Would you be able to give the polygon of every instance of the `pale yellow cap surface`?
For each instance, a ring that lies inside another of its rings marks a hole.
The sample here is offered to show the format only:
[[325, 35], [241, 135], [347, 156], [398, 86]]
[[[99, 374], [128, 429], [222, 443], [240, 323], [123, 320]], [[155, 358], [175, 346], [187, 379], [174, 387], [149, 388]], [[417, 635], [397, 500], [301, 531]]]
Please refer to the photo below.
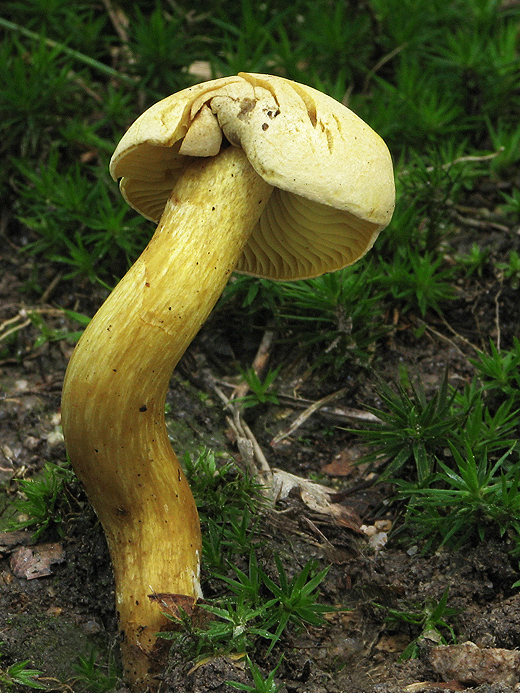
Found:
[[110, 170], [114, 179], [121, 178], [121, 191], [128, 203], [145, 217], [158, 222], [175, 182], [194, 156], [218, 156], [224, 136], [228, 142], [243, 149], [252, 168], [275, 189], [245, 248], [236, 268], [240, 272], [270, 279], [289, 280], [313, 277], [353, 264], [371, 248], [380, 230], [389, 223], [394, 209], [395, 191], [391, 157], [383, 140], [353, 112], [330, 97], [312, 88], [275, 76], [241, 73], [237, 76], [217, 79], [188, 88], [157, 103], [136, 120], [121, 140], [112, 158]]

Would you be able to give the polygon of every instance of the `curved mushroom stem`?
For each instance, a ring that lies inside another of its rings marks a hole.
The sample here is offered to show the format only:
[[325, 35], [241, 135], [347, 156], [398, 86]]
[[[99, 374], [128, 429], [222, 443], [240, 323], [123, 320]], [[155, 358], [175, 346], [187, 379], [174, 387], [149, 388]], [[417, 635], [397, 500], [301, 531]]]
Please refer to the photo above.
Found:
[[156, 639], [155, 635], [168, 622], [148, 596], [152, 592], [201, 596], [199, 579], [201, 544], [199, 520], [193, 497], [167, 436], [164, 417], [165, 397], [173, 369], [216, 303], [273, 189], [253, 171], [241, 149], [230, 147], [214, 158], [194, 160], [174, 188], [153, 239], [91, 321], [73, 353], [64, 382], [62, 404], [63, 431], [69, 458], [89, 497], [105, 531], [112, 560], [116, 586], [116, 603], [123, 640], [122, 653], [127, 680], [139, 692], [152, 684], [148, 676], [150, 654]]

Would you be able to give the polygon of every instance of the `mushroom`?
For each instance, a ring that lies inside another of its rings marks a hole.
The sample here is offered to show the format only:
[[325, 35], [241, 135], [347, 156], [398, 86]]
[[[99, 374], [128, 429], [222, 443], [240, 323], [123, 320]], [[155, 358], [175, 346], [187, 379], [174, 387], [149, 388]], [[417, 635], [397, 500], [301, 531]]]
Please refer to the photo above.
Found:
[[183, 471], [170, 445], [164, 421], [165, 398], [172, 371], [213, 308], [233, 270], [260, 277], [286, 281], [317, 276], [352, 264], [371, 248], [380, 230], [389, 223], [394, 207], [394, 182], [390, 155], [382, 139], [354, 113], [323, 93], [280, 77], [243, 73], [192, 86], [153, 105], [130, 127], [115, 150], [109, 169], [129, 204], [147, 218], [160, 223], [151, 241], [90, 322], [71, 357], [63, 386], [62, 411], [63, 431], [70, 462], [83, 484], [105, 532], [113, 565], [123, 661], [127, 680], [136, 691], [154, 685], [148, 670], [156, 635], [167, 622], [156, 603], [148, 598], [151, 591], [200, 597], [201, 538], [197, 510]]

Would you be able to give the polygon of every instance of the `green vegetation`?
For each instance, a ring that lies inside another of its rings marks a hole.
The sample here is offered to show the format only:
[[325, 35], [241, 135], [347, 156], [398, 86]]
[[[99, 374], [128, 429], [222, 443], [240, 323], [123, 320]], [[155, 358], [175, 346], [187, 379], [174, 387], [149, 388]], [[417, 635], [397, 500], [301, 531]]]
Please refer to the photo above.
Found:
[[241, 375], [251, 391], [251, 393], [234, 400], [235, 403], [239, 403], [246, 408], [253, 407], [262, 404], [270, 403], [279, 404], [278, 398], [275, 392], [270, 390], [278, 374], [279, 368], [273, 371], [269, 370], [262, 383], [262, 381], [252, 367], [246, 370], [241, 370]]
[[39, 477], [35, 476], [29, 479], [23, 479], [18, 482], [18, 497], [13, 501], [12, 508], [15, 515], [10, 524], [11, 529], [30, 528], [33, 532], [33, 538], [36, 539], [50, 528], [55, 529], [58, 533], [62, 532], [62, 523], [65, 519], [63, 510], [67, 502], [64, 494], [66, 485], [74, 480], [75, 476], [71, 469], [47, 462]]
[[[301, 571], [289, 578], [279, 555], [272, 556], [275, 572], [270, 574], [259, 559], [263, 544], [252, 521], [263, 503], [257, 484], [246, 477], [230, 462], [219, 467], [213, 453], [203, 450], [196, 460], [185, 458], [187, 473], [199, 508], [203, 533], [203, 548], [204, 564], [209, 571], [213, 592], [219, 583], [218, 594], [200, 607], [212, 615], [204, 628], [194, 625], [190, 617], [185, 615], [181, 617], [182, 629], [162, 634], [165, 638], [175, 640], [182, 649], [195, 657], [226, 653], [253, 653], [262, 639], [269, 643], [267, 654], [273, 649], [289, 626], [298, 629], [308, 625], [318, 627], [324, 624], [323, 614], [335, 610], [329, 606], [318, 603], [318, 589], [328, 573], [328, 568], [320, 570], [314, 561], [306, 562]], [[246, 558], [243, 569], [236, 564]], [[263, 548], [263, 559], [270, 556]]]
[[[380, 383], [379, 395], [386, 409], [377, 411], [380, 422], [357, 433], [374, 449], [364, 459], [384, 467], [380, 478], [391, 478], [395, 485], [398, 499], [407, 501], [404, 520], [399, 532], [406, 532], [407, 542], [420, 540], [423, 552], [445, 545], [458, 549], [476, 538], [482, 541], [490, 536], [509, 536], [513, 541], [515, 553], [520, 550], [520, 447], [516, 438], [520, 419], [520, 411], [514, 407], [515, 397], [501, 398], [501, 404], [484, 404], [484, 394], [487, 388], [493, 389], [495, 380], [479, 385], [475, 381], [460, 394], [449, 388], [446, 374], [440, 388], [428, 399], [420, 383], [411, 383], [406, 372], [402, 372], [400, 380], [394, 388], [385, 383]], [[501, 366], [497, 377], [503, 374], [503, 363], [510, 363], [514, 358], [512, 354], [501, 354], [493, 347], [492, 355], [476, 362], [489, 377], [495, 375], [497, 361]], [[505, 393], [501, 384], [500, 393]]]
[[[399, 202], [394, 221], [359, 281], [365, 287], [359, 297], [357, 314], [371, 312], [374, 302], [396, 304], [403, 310], [441, 311], [454, 296], [455, 271], [442, 246], [452, 227], [451, 210], [480, 177], [505, 175], [520, 159], [517, 35], [518, 8], [484, 0], [451, 3], [371, 2], [348, 5], [330, 0], [311, 3], [301, 0], [288, 6], [273, 0], [259, 8], [248, 0], [232, 5], [220, 2], [210, 9], [197, 1], [188, 7], [148, 2], [131, 5], [119, 21], [88, 0], [73, 7], [62, 0], [27, 5], [6, 1], [0, 23], [3, 39], [0, 57], [2, 125], [2, 151], [7, 162], [0, 179], [2, 195], [14, 201], [15, 216], [33, 233], [24, 250], [62, 266], [66, 278], [82, 277], [114, 283], [138, 254], [152, 228], [129, 209], [107, 175], [107, 162], [117, 140], [134, 117], [154, 100], [197, 82], [196, 66], [203, 65], [208, 77], [235, 73], [240, 70], [277, 73], [309, 84], [345, 100], [387, 140], [397, 163]], [[298, 315], [307, 310], [304, 289], [284, 288], [279, 293], [284, 304], [281, 314]], [[348, 272], [333, 280], [345, 288], [324, 287], [323, 280], [310, 280], [307, 286], [335, 293], [341, 307], [356, 289]], [[503, 193], [503, 212], [518, 215], [518, 190], [513, 187]], [[343, 330], [340, 306], [332, 321], [339, 333]], [[300, 319], [300, 331], [309, 340], [305, 323]], [[346, 316], [356, 323], [356, 316], [346, 309]]]
[[270, 671], [266, 679], [265, 680], [260, 670], [250, 658], [246, 656], [246, 661], [252, 675], [254, 685], [253, 686], [234, 681], [228, 681], [227, 683], [233, 687], [240, 690], [247, 691], [250, 693], [277, 693], [283, 686], [276, 684], [275, 679], [276, 674], [280, 666], [283, 655], [274, 669]]
[[[388, 624], [406, 624], [414, 636], [412, 640], [402, 653], [400, 659], [405, 660], [411, 658], [416, 658], [419, 654], [421, 640], [427, 639], [438, 644], [446, 645], [457, 642], [454, 630], [446, 620], [454, 616], [459, 612], [455, 609], [447, 606], [448, 596], [448, 589], [444, 593], [438, 602], [434, 599], [429, 599], [422, 605], [411, 605], [410, 610], [392, 609], [384, 609], [387, 613], [385, 620]], [[375, 605], [383, 609], [380, 605]]]
[[244, 474], [231, 462], [219, 464], [214, 452], [204, 449], [200, 454], [193, 458], [186, 454], [183, 462], [198, 508], [203, 534], [203, 553], [205, 567], [212, 572], [220, 572], [226, 569], [228, 562], [232, 562], [238, 555], [248, 554], [251, 547], [257, 543], [254, 528], [257, 521], [256, 516], [263, 504], [262, 488], [257, 481]]
[[[0, 668], [0, 682], [2, 689], [7, 692], [17, 690], [20, 685], [31, 689], [46, 690], [46, 686], [37, 680], [43, 674], [39, 670], [28, 668], [29, 660], [24, 660], [12, 664], [5, 669]], [[0, 659], [2, 658], [2, 654], [0, 654]]]
[[[231, 594], [215, 597], [200, 608], [212, 615], [205, 627], [195, 626], [189, 617], [181, 619], [183, 630], [162, 633], [161, 637], [177, 641], [178, 645], [192, 657], [200, 658], [208, 655], [238, 653], [253, 653], [258, 647], [261, 640], [269, 641], [268, 654], [279, 641], [290, 624], [301, 629], [307, 624], [317, 627], [325, 624], [322, 614], [335, 610], [328, 606], [317, 602], [318, 594], [317, 589], [327, 574], [327, 569], [317, 572], [314, 562], [307, 563], [302, 570], [289, 581], [280, 560], [276, 561], [278, 573], [276, 580], [271, 579], [259, 565], [256, 555], [252, 553], [249, 558], [249, 565], [247, 573], [230, 564], [228, 568], [236, 578], [214, 575]], [[178, 618], [173, 621], [178, 625]]]
[[439, 545], [449, 545], [459, 549], [476, 536], [482, 541], [490, 536], [501, 536], [510, 531], [514, 533], [517, 549], [520, 549], [520, 470], [517, 459], [510, 461], [511, 448], [492, 465], [484, 449], [477, 460], [467, 442], [465, 454], [461, 454], [454, 445], [450, 446], [454, 462], [451, 466], [439, 461], [439, 471], [429, 479], [427, 488], [418, 488], [416, 484], [403, 482], [398, 484], [401, 497], [409, 499], [407, 510], [407, 520], [418, 533], [418, 537], [424, 541], [423, 551]]
[[[54, 0], [4, 0], [0, 20], [0, 188], [2, 240], [15, 250], [25, 272], [24, 301], [36, 306], [55, 279], [53, 299], [63, 318], [58, 327], [39, 308], [7, 317], [0, 325], [0, 358], [20, 358], [19, 335], [27, 326], [34, 331], [33, 350], [64, 339], [75, 342], [104, 291], [114, 286], [142, 250], [154, 229], [128, 207], [108, 173], [108, 160], [127, 126], [156, 100], [203, 80], [248, 71], [278, 74], [321, 89], [351, 107], [386, 140], [394, 158], [398, 198], [394, 218], [363, 262], [332, 274], [291, 284], [233, 276], [211, 320], [223, 333], [232, 325], [234, 361], [221, 366], [234, 375], [241, 372], [251, 391], [241, 401], [249, 421], [293, 391], [314, 398], [347, 387], [347, 405], [370, 410], [380, 421], [339, 434], [369, 447], [365, 460], [392, 491], [385, 507], [395, 520], [393, 538], [428, 554], [440, 548], [458, 549], [495, 537], [514, 555], [520, 555], [520, 335], [518, 323], [518, 289], [520, 285], [520, 116], [519, 3], [494, 0], [307, 0], [254, 2], [250, 0], [143, 0], [133, 3]], [[193, 656], [218, 652], [245, 651], [253, 685], [230, 683], [241, 690], [276, 692], [275, 667], [264, 679], [254, 656], [274, 649], [291, 629], [321, 625], [326, 607], [320, 603], [319, 589], [326, 577], [326, 567], [303, 561], [294, 569], [270, 553], [259, 530], [264, 504], [261, 487], [232, 463], [208, 451], [184, 462], [199, 508], [203, 529], [203, 578], [209, 591], [204, 627], [182, 617], [182, 629], [174, 634]], [[12, 514], [22, 516], [13, 527], [29, 527], [37, 537], [63, 528], [70, 471], [60, 464], [48, 463], [37, 477], [20, 480]], [[433, 630], [451, 640], [447, 591], [439, 602], [388, 613], [393, 623], [407, 623], [419, 639]], [[91, 691], [108, 691], [115, 681], [111, 667], [100, 675], [95, 654], [79, 662], [78, 679]], [[268, 370], [259, 378], [250, 367], [254, 337], [267, 329], [276, 335]], [[0, 672], [1, 684], [41, 687], [24, 660]], [[421, 364], [442, 345], [449, 345], [458, 373], [439, 359], [429, 367], [435, 386], [421, 380]], [[298, 439], [313, 442], [312, 433], [301, 431]], [[406, 655], [417, 653], [417, 638]]]
[[464, 410], [457, 412], [452, 408], [454, 393], [449, 395], [446, 375], [439, 390], [428, 400], [420, 383], [410, 383], [406, 372], [401, 372], [401, 379], [396, 388], [396, 393], [388, 384], [380, 383], [379, 394], [386, 408], [382, 410], [371, 410], [383, 421], [372, 428], [366, 428], [359, 433], [375, 449], [366, 459], [372, 461], [384, 460], [386, 468], [384, 476], [396, 475], [412, 463], [415, 467], [416, 478], [420, 484], [432, 474], [434, 467], [435, 452], [444, 446], [447, 437], [457, 427], [461, 425], [465, 416]]
[[499, 350], [492, 340], [489, 345], [489, 354], [481, 352], [476, 360], [472, 361], [478, 375], [482, 381], [484, 390], [490, 391], [497, 398], [516, 401], [520, 399], [520, 341], [516, 336], [513, 340], [513, 347], [509, 350]]
[[114, 690], [119, 680], [119, 673], [115, 664], [114, 657], [110, 654], [105, 666], [99, 661], [99, 657], [96, 650], [93, 648], [88, 656], [79, 656], [75, 668], [77, 674], [76, 681], [81, 685], [81, 691], [85, 691], [85, 693], [108, 693]]
[[[32, 324], [41, 334], [35, 339], [34, 348], [37, 348], [45, 343], [63, 340], [69, 340], [73, 342], [77, 341], [81, 335], [83, 330], [71, 331], [67, 329], [50, 327], [41, 314], [35, 311], [28, 313], [28, 317]], [[82, 327], [86, 326], [90, 320], [87, 316], [79, 314], [73, 311], [65, 310], [62, 313], [71, 321], [79, 323]]]

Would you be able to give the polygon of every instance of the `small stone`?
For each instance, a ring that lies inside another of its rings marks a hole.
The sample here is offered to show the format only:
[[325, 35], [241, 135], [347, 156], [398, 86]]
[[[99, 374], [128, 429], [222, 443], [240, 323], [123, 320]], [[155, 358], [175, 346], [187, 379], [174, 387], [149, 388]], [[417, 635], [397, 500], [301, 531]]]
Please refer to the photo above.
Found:
[[457, 645], [433, 647], [429, 654], [430, 663], [436, 673], [442, 676], [444, 680], [454, 680], [469, 686], [479, 686], [483, 684], [497, 684], [513, 686], [519, 683], [520, 661], [520, 652], [515, 650], [509, 650], [497, 648], [480, 648], [475, 643], [469, 642]]
[[103, 630], [101, 626], [95, 619], [90, 619], [83, 624], [83, 628], [84, 632], [88, 635], [94, 635], [99, 633]]
[[56, 428], [55, 430], [49, 433], [46, 437], [48, 443], [50, 447], [54, 447], [64, 442], [63, 434], [60, 428]]
[[34, 450], [41, 444], [42, 440], [43, 439], [32, 436], [29, 435], [25, 437], [24, 443], [24, 447], [29, 450]]

